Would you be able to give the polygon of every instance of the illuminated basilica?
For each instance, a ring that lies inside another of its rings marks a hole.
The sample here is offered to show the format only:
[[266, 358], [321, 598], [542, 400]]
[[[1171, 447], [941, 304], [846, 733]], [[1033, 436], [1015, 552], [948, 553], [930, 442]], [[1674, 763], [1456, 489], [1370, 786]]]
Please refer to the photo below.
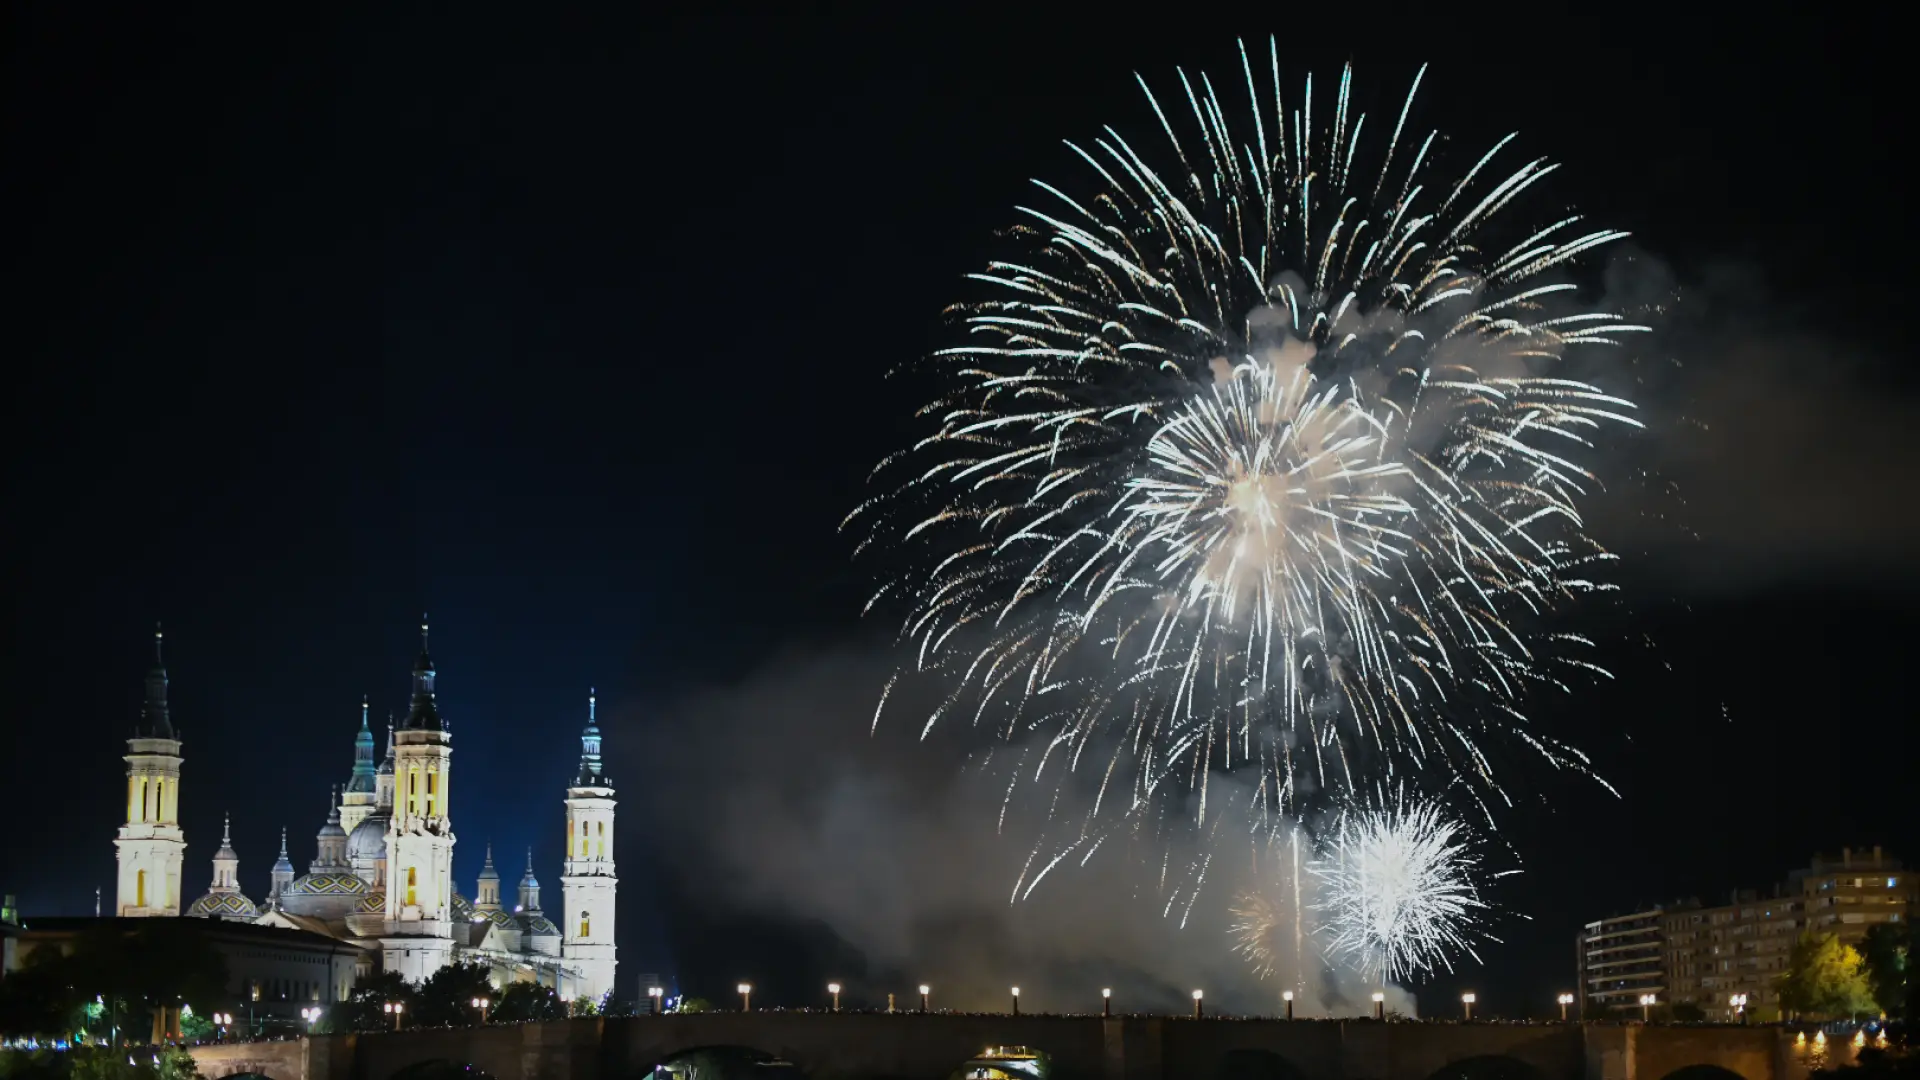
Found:
[[530, 854], [512, 905], [505, 904], [490, 847], [471, 900], [457, 889], [452, 876], [451, 736], [435, 705], [435, 671], [422, 624], [422, 651], [413, 667], [410, 711], [397, 727], [390, 722], [384, 759], [378, 762], [364, 702], [348, 781], [334, 793], [307, 873], [298, 876], [289, 858], [284, 830], [267, 897], [257, 904], [238, 885], [238, 856], [226, 831], [212, 861], [212, 882], [206, 894], [182, 907], [184, 836], [178, 820], [182, 744], [169, 719], [166, 673], [156, 636], [156, 664], [148, 675], [140, 724], [128, 743], [127, 819], [118, 836], [117, 916], [126, 917], [198, 917], [304, 930], [351, 943], [363, 951], [362, 970], [385, 969], [419, 981], [453, 961], [489, 965], [496, 985], [528, 980], [552, 987], [564, 998], [600, 998], [613, 989], [616, 969], [615, 925], [614, 790], [602, 770], [601, 739], [591, 694], [578, 771], [564, 790], [568, 842], [558, 911], [545, 911]]

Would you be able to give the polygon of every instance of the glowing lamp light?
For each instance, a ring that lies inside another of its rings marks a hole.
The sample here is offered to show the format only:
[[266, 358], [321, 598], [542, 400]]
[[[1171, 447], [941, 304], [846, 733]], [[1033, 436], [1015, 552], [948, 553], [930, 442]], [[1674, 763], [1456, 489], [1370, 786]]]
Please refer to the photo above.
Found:
[[1110, 999], [1112, 995], [1112, 991], [1111, 988], [1103, 988], [1101, 992], [1102, 999]]
[[1294, 1001], [1294, 993], [1291, 991], [1284, 991], [1282, 995], [1283, 1001], [1290, 1002]]
[[919, 985], [918, 992], [924, 996], [930, 994], [930, 987], [925, 984]]
[[1375, 1004], [1383, 1003], [1385, 996], [1383, 992], [1375, 992], [1371, 995], [1371, 999]]
[[836, 994], [840, 993], [842, 988], [840, 983], [835, 982], [827, 984], [827, 988], [830, 994]]
[[750, 984], [744, 983], [737, 984], [737, 992], [741, 994], [747, 994], [751, 993], [752, 988]]
[[1011, 988], [1011, 992], [1014, 997], [1018, 997], [1020, 994], [1020, 989], [1017, 985]]

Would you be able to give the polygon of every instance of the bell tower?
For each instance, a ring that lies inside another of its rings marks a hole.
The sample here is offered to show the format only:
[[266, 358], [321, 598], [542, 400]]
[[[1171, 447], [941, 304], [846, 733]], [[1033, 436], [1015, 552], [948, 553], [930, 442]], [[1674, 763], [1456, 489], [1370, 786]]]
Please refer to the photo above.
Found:
[[384, 970], [396, 971], [413, 981], [424, 980], [449, 962], [452, 954], [452, 851], [455, 841], [449, 814], [450, 736], [437, 710], [435, 699], [435, 669], [427, 648], [428, 626], [422, 618], [422, 651], [414, 665], [411, 709], [395, 736], [394, 795], [388, 832], [385, 927], [381, 937]]
[[617, 879], [614, 858], [614, 789], [602, 770], [601, 733], [596, 718], [596, 694], [590, 690], [588, 722], [581, 737], [582, 755], [578, 773], [566, 792], [567, 846], [563, 867], [562, 958], [580, 972], [583, 995], [598, 1000], [614, 988], [616, 965], [615, 922]]
[[177, 916], [181, 913], [181, 877], [185, 843], [179, 823], [180, 741], [170, 722], [167, 697], [168, 679], [162, 651], [163, 635], [157, 626], [154, 634], [155, 664], [146, 677], [146, 694], [140, 721], [127, 744], [128, 783], [125, 821], [116, 838], [118, 873], [116, 914], [122, 917]]

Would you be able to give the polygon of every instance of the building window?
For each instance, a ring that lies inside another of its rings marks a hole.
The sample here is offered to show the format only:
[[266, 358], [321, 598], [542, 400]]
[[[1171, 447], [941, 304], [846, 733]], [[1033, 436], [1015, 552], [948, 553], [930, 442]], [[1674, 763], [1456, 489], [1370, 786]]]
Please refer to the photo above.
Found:
[[417, 882], [417, 868], [408, 866], [406, 884], [406, 904], [412, 906], [417, 904], [416, 886]]
[[590, 923], [590, 917], [588, 913], [583, 912], [580, 921], [579, 937], [583, 939], [589, 937]]
[[146, 907], [146, 891], [147, 871], [143, 869], [136, 872], [136, 907]]

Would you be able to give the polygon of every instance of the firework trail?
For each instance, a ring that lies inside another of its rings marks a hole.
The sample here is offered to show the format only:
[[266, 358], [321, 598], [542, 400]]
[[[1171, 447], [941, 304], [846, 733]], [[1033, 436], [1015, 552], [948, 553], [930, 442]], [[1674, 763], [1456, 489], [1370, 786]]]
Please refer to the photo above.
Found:
[[1376, 808], [1343, 813], [1325, 842], [1327, 855], [1309, 866], [1321, 898], [1316, 908], [1327, 956], [1343, 961], [1376, 982], [1397, 981], [1442, 967], [1452, 971], [1452, 956], [1463, 952], [1477, 960], [1474, 942], [1488, 937], [1480, 924], [1487, 910], [1474, 881], [1479, 865], [1468, 831], [1448, 818], [1435, 802], [1397, 797]]
[[[966, 340], [932, 356], [942, 394], [922, 411], [935, 430], [875, 470], [885, 491], [848, 516], [864, 550], [893, 561], [871, 604], [900, 603], [916, 669], [948, 680], [949, 695], [921, 731], [951, 716], [1017, 744], [1005, 758], [1024, 783], [1086, 777], [1090, 799], [1075, 847], [1098, 846], [1105, 826], [1180, 804], [1208, 827], [1211, 777], [1242, 770], [1255, 794], [1237, 804], [1272, 829], [1306, 800], [1425, 777], [1499, 795], [1490, 744], [1510, 736], [1555, 766], [1586, 771], [1583, 755], [1532, 729], [1528, 695], [1597, 668], [1580, 657], [1585, 640], [1545, 629], [1546, 616], [1569, 599], [1609, 587], [1593, 573], [1610, 556], [1584, 535], [1578, 501], [1598, 483], [1590, 468], [1608, 428], [1636, 425], [1632, 404], [1561, 372], [1565, 354], [1644, 328], [1577, 306], [1573, 285], [1553, 277], [1578, 256], [1625, 235], [1565, 214], [1520, 224], [1518, 208], [1557, 167], [1541, 159], [1497, 168], [1511, 135], [1453, 180], [1432, 175], [1436, 136], [1405, 137], [1419, 76], [1386, 139], [1363, 143], [1347, 71], [1317, 116], [1312, 78], [1290, 110], [1270, 47], [1271, 86], [1241, 50], [1247, 112], [1206, 77], [1179, 79], [1190, 120], [1146, 89], [1158, 148], [1109, 128], [1088, 144], [1067, 143], [1087, 171], [1077, 186], [1042, 183], [1015, 236], [1017, 253], [972, 276], [989, 298], [956, 309]], [[1067, 851], [1029, 867], [1042, 877]]]

